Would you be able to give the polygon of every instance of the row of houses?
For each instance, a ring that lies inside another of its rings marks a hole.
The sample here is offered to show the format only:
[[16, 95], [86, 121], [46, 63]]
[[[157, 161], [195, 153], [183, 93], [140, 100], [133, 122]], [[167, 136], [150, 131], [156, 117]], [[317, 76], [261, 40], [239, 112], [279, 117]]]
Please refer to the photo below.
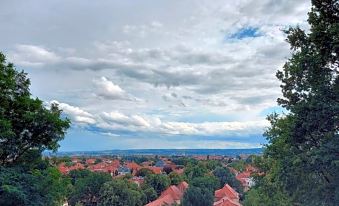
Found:
[[128, 162], [121, 164], [119, 160], [115, 159], [116, 160], [103, 159], [98, 162], [98, 160], [92, 158], [84, 160], [86, 161], [81, 161], [76, 158], [72, 158], [72, 165], [68, 165], [65, 163], [61, 163], [58, 167], [60, 172], [64, 174], [68, 174], [71, 170], [87, 169], [93, 172], [103, 172], [111, 174], [111, 177], [124, 175], [129, 174], [136, 175], [138, 171], [142, 168], [146, 168], [150, 170], [155, 174], [160, 174], [164, 172], [164, 168], [169, 168], [173, 171], [179, 174], [183, 173], [183, 169], [178, 167], [173, 163], [167, 160], [159, 160], [154, 164], [151, 162], [145, 162], [140, 165], [134, 162]]
[[[179, 205], [182, 199], [185, 192], [188, 188], [189, 186], [187, 182], [184, 181], [182, 182], [176, 186], [177, 185], [172, 185], [162, 192], [158, 199], [155, 200], [145, 205], [146, 206], [156, 206], [175, 205]], [[232, 187], [227, 184], [222, 188], [220, 189], [215, 191], [214, 200], [213, 206], [241, 206], [239, 197], [239, 193], [236, 192]]]

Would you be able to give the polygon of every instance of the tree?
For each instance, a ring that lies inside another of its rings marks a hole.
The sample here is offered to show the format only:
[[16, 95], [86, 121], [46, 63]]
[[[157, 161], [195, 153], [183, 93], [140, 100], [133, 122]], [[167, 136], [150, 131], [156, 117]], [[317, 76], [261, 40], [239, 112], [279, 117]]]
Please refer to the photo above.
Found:
[[218, 167], [213, 171], [213, 175], [218, 179], [220, 187], [222, 187], [226, 184], [228, 184], [233, 188], [234, 188], [240, 193], [244, 192], [243, 191], [243, 189], [241, 183], [236, 179], [234, 174], [227, 168], [223, 167]]
[[157, 195], [160, 195], [162, 191], [164, 191], [170, 184], [170, 180], [167, 175], [155, 174], [149, 174], [151, 175], [147, 175], [144, 180], [144, 184], [145, 184], [153, 188], [157, 193]]
[[64, 138], [65, 133], [70, 125], [69, 119], [61, 119], [61, 112], [56, 104], [52, 104], [49, 110], [46, 108], [41, 100], [32, 98], [29, 89], [30, 83], [26, 73], [16, 71], [13, 64], [7, 63], [4, 55], [0, 52], [0, 137], [0, 165], [14, 164], [20, 157], [30, 150], [34, 149], [35, 150], [42, 151], [46, 149], [55, 151], [58, 147], [58, 141]]
[[[338, 160], [339, 152], [339, 68], [339, 49], [338, 45], [339, 33], [339, 4], [337, 0], [312, 0], [312, 6], [309, 16], [310, 32], [308, 33], [299, 28], [291, 28], [287, 30], [287, 40], [291, 47], [292, 56], [285, 64], [282, 71], [277, 71], [277, 78], [282, 82], [281, 86], [283, 97], [278, 99], [278, 104], [285, 108], [289, 113], [282, 115], [272, 114], [268, 118], [271, 124], [265, 135], [269, 143], [266, 148], [264, 156], [270, 162], [271, 168], [267, 170], [267, 177], [258, 182], [255, 193], [259, 193], [262, 197], [268, 196], [273, 188], [283, 197], [288, 196], [293, 205], [336, 205], [339, 200], [339, 164]], [[259, 205], [268, 205], [263, 198]], [[273, 179], [273, 185], [266, 184]]]
[[201, 177], [208, 173], [208, 170], [204, 164], [198, 163], [200, 164], [195, 165], [189, 164], [185, 169], [184, 173], [189, 180], [191, 180], [197, 177]]
[[154, 188], [150, 187], [149, 185], [143, 184], [141, 187], [142, 190], [146, 198], [145, 204], [146, 203], [148, 203], [155, 200], [155, 198], [156, 200], [158, 196], [156, 190], [155, 192]]
[[171, 182], [170, 184], [173, 185], [177, 185], [183, 181], [184, 179], [182, 176], [175, 172], [171, 172], [168, 176], [169, 177]]
[[210, 175], [207, 176], [199, 177], [194, 178], [190, 183], [190, 185], [195, 186], [193, 187], [198, 187], [202, 189], [206, 189], [214, 193], [214, 191], [220, 188], [220, 184], [218, 179], [214, 176]]
[[182, 206], [212, 206], [214, 197], [213, 194], [210, 190], [192, 186], [191, 186], [185, 191], [182, 202]]
[[100, 194], [99, 206], [142, 206], [144, 202], [143, 200], [145, 199], [144, 194], [138, 189], [137, 185], [126, 180], [125, 180], [115, 179], [117, 180], [110, 181], [104, 184], [100, 192], [101, 196]]
[[42, 170], [35, 170], [30, 173], [26, 172], [23, 168], [18, 167], [14, 167], [10, 168], [0, 167], [0, 205], [5, 206], [10, 206], [14, 205], [19, 206], [29, 205], [46, 206], [56, 206], [62, 204], [66, 196], [68, 191], [67, 189], [70, 183], [66, 178], [63, 178], [59, 171], [55, 168], [50, 167], [46, 169]]
[[100, 194], [100, 190], [103, 184], [107, 182], [112, 180], [111, 176], [107, 173], [98, 173], [92, 172], [79, 171], [71, 173], [71, 177], [73, 178], [74, 186], [73, 192], [69, 195], [69, 199], [68, 200], [70, 205], [74, 205], [77, 203], [81, 203], [84, 205], [96, 205]]

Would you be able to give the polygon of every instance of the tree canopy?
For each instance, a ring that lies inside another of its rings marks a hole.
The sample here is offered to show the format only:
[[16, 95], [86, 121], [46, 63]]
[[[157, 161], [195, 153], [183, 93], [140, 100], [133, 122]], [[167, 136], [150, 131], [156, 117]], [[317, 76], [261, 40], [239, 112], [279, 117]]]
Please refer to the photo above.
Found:
[[30, 84], [30, 80], [27, 78], [27, 74], [22, 71], [18, 72], [12, 63], [7, 63], [4, 54], [0, 53], [0, 137], [0, 165], [4, 165], [12, 163], [16, 161], [23, 155], [30, 150], [35, 150], [42, 151], [46, 149], [55, 150], [59, 147], [58, 143], [64, 136], [66, 131], [70, 125], [70, 120], [61, 118], [61, 110], [54, 104], [51, 105], [49, 109], [44, 106], [42, 101], [37, 98], [32, 98], [29, 88]]
[[256, 189], [250, 192], [250, 196], [256, 193], [264, 198], [256, 205], [272, 205], [273, 198], [265, 198], [272, 192], [279, 196], [281, 201], [274, 205], [285, 205], [290, 202], [294, 205], [334, 205], [339, 202], [339, 130], [339, 68], [339, 4], [337, 0], [312, 0], [312, 5], [308, 20], [310, 27], [309, 33], [299, 28], [291, 28], [286, 31], [287, 41], [291, 45], [292, 56], [285, 64], [282, 70], [277, 72], [277, 78], [281, 81], [281, 85], [283, 97], [278, 99], [278, 103], [288, 111], [285, 115], [273, 114], [268, 117], [271, 125], [265, 134], [269, 143], [265, 151], [264, 165], [268, 165], [263, 171], [267, 174], [265, 178], [258, 178]]

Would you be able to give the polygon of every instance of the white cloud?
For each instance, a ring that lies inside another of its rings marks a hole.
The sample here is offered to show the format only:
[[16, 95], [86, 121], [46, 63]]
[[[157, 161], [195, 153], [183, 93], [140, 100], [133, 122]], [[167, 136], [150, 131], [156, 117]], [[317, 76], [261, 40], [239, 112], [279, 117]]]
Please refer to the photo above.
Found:
[[[279, 83], [275, 76], [276, 69], [280, 69], [290, 54], [282, 29], [297, 25], [307, 29], [306, 18], [311, 2], [302, 0], [240, 0], [235, 2], [220, 0], [155, 1], [150, 4], [143, 1], [137, 2], [126, 0], [119, 3], [112, 1], [103, 2], [95, 1], [85, 4], [80, 0], [75, 0], [71, 5], [65, 0], [61, 0], [57, 3], [38, 1], [17, 4], [17, 0], [13, 0], [0, 7], [0, 14], [11, 18], [0, 18], [1, 25], [0, 32], [5, 37], [0, 39], [0, 46], [9, 54], [9, 58], [19, 69], [27, 67], [32, 83], [32, 93], [47, 101], [54, 99], [76, 105], [82, 105], [82, 108], [60, 103], [64, 110], [71, 118], [75, 124], [90, 125], [98, 128], [101, 133], [120, 135], [119, 139], [129, 136], [118, 133], [119, 131], [130, 132], [151, 133], [154, 137], [149, 137], [150, 145], [163, 135], [204, 136], [207, 140], [215, 135], [237, 136], [261, 133], [262, 129], [266, 125], [263, 113], [276, 105], [275, 99], [280, 95]], [[246, 38], [229, 38], [245, 28], [253, 28], [260, 36], [254, 37], [250, 35]], [[199, 142], [177, 142], [184, 147], [198, 147]], [[229, 144], [218, 142], [225, 147], [235, 147], [236, 143]], [[167, 15], [170, 8], [174, 8], [171, 15]], [[213, 147], [211, 140], [205, 146]], [[165, 142], [174, 147], [176, 143]], [[238, 147], [251, 146], [244, 143]], [[37, 32], [36, 28], [45, 28]], [[111, 12], [113, 7], [117, 12]], [[132, 3], [137, 6], [131, 7]], [[39, 67], [44, 69], [33, 69]]]
[[94, 80], [94, 82], [96, 86], [95, 95], [96, 95], [105, 99], [112, 100], [128, 100], [133, 101], [138, 100], [126, 92], [118, 85], [114, 84], [113, 82], [109, 80], [105, 77], [101, 77], [100, 79]]
[[57, 54], [44, 48], [39, 46], [33, 45], [32, 45], [19, 44], [15, 46], [15, 50], [9, 54], [10, 56], [10, 60], [17, 63], [21, 65], [34, 66], [41, 66], [45, 64], [50, 63], [49, 64], [57, 62], [60, 58]]
[[78, 107], [72, 106], [68, 104], [64, 103], [61, 103], [55, 100], [52, 101], [48, 103], [51, 104], [57, 104], [61, 110], [63, 110], [64, 113], [68, 115], [73, 122], [73, 123], [80, 124], [95, 124], [96, 122], [96, 121], [93, 115], [89, 113]]

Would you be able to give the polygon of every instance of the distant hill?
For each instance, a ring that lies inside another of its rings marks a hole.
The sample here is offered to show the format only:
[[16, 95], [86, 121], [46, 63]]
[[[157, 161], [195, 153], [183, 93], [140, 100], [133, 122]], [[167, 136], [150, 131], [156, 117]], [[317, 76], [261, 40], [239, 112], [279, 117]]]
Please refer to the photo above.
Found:
[[155, 155], [178, 156], [182, 156], [205, 155], [220, 155], [234, 157], [241, 154], [248, 154], [246, 155], [255, 154], [262, 154], [263, 148], [252, 148], [250, 149], [139, 149], [119, 150], [115, 150], [93, 151], [85, 151], [63, 152], [52, 153], [50, 152], [44, 152], [44, 155], [48, 156], [52, 155], [61, 156], [78, 156], [82, 155], [89, 156], [112, 155], [128, 156], [129, 155]]

